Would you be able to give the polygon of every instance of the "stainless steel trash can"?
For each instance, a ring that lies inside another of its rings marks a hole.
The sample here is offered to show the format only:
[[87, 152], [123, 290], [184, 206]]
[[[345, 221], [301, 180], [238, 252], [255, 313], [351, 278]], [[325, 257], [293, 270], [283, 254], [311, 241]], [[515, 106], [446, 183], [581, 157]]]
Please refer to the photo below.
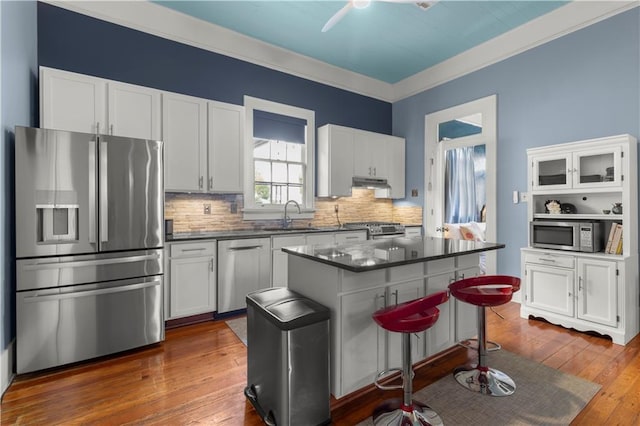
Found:
[[246, 296], [247, 308], [247, 386], [244, 393], [267, 425], [318, 425], [330, 423], [329, 346], [329, 309], [286, 288], [271, 288], [254, 292]]

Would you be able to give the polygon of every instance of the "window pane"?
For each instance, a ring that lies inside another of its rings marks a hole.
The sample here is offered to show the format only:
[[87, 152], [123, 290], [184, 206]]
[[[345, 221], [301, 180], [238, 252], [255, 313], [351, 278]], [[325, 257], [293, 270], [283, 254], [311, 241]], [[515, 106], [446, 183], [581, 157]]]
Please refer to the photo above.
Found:
[[275, 141], [271, 141], [271, 158], [274, 160], [286, 161], [286, 152], [287, 144], [283, 142]]
[[253, 154], [254, 158], [259, 158], [268, 159], [270, 156], [270, 146], [269, 141], [261, 139], [254, 139], [254, 152]]
[[287, 161], [294, 162], [301, 162], [304, 160], [302, 159], [303, 149], [304, 145], [301, 144], [289, 143], [287, 147]]
[[271, 163], [267, 161], [255, 161], [255, 167], [254, 177], [255, 181], [268, 182], [272, 180], [271, 175]]
[[287, 182], [287, 164], [285, 163], [273, 163], [272, 168], [273, 166], [273, 176], [272, 181], [275, 182], [280, 182], [284, 183]]
[[289, 189], [288, 194], [288, 198], [296, 201], [300, 204], [302, 205], [303, 201], [303, 192], [302, 187], [298, 186], [290, 186]]
[[304, 172], [303, 168], [301, 164], [289, 164], [289, 170], [288, 181], [289, 183], [302, 184], [304, 181]]
[[256, 204], [270, 204], [271, 193], [270, 186], [263, 184], [255, 184], [255, 200]]
[[483, 128], [482, 117], [482, 113], [477, 113], [446, 122], [440, 123], [438, 126], [438, 141], [449, 140], [469, 136], [481, 133]]
[[274, 204], [284, 204], [287, 200], [287, 190], [286, 186], [282, 185], [273, 185], [272, 198], [271, 202]]

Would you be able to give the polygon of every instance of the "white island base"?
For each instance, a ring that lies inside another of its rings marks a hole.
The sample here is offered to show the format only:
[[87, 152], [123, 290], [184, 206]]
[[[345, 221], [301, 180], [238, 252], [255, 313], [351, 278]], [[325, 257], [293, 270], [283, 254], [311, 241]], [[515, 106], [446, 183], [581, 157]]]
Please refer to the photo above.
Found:
[[[330, 338], [331, 391], [335, 398], [340, 398], [365, 386], [372, 384], [378, 371], [401, 366], [401, 337], [399, 333], [386, 332], [372, 320], [372, 314], [380, 308], [414, 299], [448, 288], [449, 283], [459, 279], [479, 275], [479, 253], [468, 254], [362, 272], [354, 272], [311, 259], [289, 254], [288, 264], [289, 288], [328, 307], [331, 311]], [[412, 336], [412, 362], [419, 362], [453, 346], [458, 342], [477, 335], [477, 307], [452, 299], [439, 306], [440, 316], [435, 325], [425, 332]]]

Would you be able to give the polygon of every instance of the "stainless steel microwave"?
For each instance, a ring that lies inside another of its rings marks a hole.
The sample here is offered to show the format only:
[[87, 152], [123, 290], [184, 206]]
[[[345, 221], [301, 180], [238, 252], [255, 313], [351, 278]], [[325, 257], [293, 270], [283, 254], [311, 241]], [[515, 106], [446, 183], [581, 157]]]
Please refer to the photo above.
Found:
[[596, 221], [561, 221], [545, 220], [543, 219], [530, 222], [530, 245], [533, 247], [555, 249], [580, 252], [598, 252], [602, 250], [603, 246], [603, 223]]

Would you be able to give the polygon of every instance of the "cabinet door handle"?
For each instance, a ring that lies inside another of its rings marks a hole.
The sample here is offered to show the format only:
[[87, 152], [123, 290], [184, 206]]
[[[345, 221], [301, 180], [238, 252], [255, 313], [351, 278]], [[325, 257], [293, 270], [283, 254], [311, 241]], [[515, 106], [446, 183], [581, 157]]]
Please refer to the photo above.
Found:
[[375, 166], [373, 169], [373, 176], [377, 176], [377, 169]]
[[211, 177], [209, 177], [209, 181], [208, 188], [209, 190], [213, 189], [213, 178]]
[[213, 272], [214, 272], [214, 260], [212, 257], [210, 260], [210, 271]]
[[203, 176], [200, 176], [199, 179], [199, 188], [202, 189], [203, 187]]
[[110, 135], [113, 135], [114, 134], [113, 129], [113, 124], [111, 124], [110, 127]]
[[382, 307], [386, 307], [387, 305], [386, 298], [386, 294], [376, 295], [376, 299], [375, 306], [376, 304], [376, 309], [378, 309], [378, 306], [377, 299], [381, 299], [380, 298], [383, 300], [383, 304]]
[[582, 278], [580, 275], [579, 280], [579, 291], [581, 292], [583, 288], [582, 285]]
[[394, 294], [395, 300], [395, 305], [399, 304], [398, 303], [398, 294], [399, 290], [395, 290], [393, 294]]
[[98, 121], [96, 124], [96, 134], [99, 135], [100, 133], [100, 124]]

